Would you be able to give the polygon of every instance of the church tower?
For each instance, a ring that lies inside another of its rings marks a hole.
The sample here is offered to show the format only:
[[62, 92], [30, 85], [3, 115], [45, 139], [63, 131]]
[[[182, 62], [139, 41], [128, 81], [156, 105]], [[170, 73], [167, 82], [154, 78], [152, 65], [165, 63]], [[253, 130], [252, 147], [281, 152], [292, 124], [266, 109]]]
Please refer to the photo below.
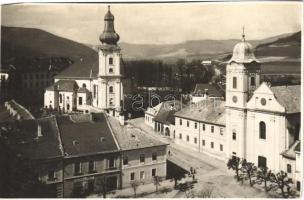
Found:
[[246, 41], [244, 31], [244, 27], [243, 29], [242, 41], [235, 45], [233, 52], [232, 58], [228, 62], [226, 70], [226, 116], [226, 126], [228, 147], [227, 152], [228, 157], [235, 155], [241, 158], [246, 158], [246, 134], [247, 112], [246, 106], [254, 91], [258, 87], [260, 83], [260, 73], [261, 65], [259, 61], [255, 58], [254, 52], [252, 45]]
[[108, 11], [104, 18], [104, 30], [100, 37], [101, 45], [98, 50], [99, 60], [98, 83], [99, 92], [98, 93], [98, 108], [113, 110], [117, 113], [121, 111], [123, 100], [123, 85], [121, 80], [122, 76], [121, 71], [121, 50], [117, 43], [120, 37], [115, 31], [114, 26], [114, 17], [110, 10], [110, 6], [108, 6]]

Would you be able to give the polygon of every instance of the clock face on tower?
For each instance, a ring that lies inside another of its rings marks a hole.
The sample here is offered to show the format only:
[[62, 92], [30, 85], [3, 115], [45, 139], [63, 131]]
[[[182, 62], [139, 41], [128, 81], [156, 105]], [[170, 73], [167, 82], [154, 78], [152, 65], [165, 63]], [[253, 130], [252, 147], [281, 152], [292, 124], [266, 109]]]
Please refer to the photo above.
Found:
[[238, 97], [234, 96], [233, 95], [232, 100], [235, 104], [236, 103], [238, 99], [236, 98]]

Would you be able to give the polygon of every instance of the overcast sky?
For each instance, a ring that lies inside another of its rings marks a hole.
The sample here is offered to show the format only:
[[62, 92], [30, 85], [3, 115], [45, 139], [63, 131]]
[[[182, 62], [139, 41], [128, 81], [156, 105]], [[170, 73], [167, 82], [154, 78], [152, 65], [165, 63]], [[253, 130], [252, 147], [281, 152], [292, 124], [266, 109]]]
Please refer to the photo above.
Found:
[[[188, 40], [211, 39], [222, 39], [241, 38], [242, 31], [242, 26], [244, 25], [247, 40], [260, 39], [284, 33], [288, 33], [297, 31], [301, 29], [302, 8], [300, 2], [295, 2], [283, 3], [279, 2], [269, 3], [246, 3], [208, 3], [166, 4], [111, 4], [111, 10], [115, 17], [115, 27], [116, 31], [120, 36], [122, 42], [158, 44], [163, 43], [177, 43]], [[103, 18], [107, 10], [107, 4], [21, 4], [17, 5], [8, 5], [2, 6], [1, 19], [3, 25], [7, 26], [30, 27], [39, 28], [63, 37], [65, 37], [79, 42], [91, 44], [99, 44], [98, 38], [103, 29]]]

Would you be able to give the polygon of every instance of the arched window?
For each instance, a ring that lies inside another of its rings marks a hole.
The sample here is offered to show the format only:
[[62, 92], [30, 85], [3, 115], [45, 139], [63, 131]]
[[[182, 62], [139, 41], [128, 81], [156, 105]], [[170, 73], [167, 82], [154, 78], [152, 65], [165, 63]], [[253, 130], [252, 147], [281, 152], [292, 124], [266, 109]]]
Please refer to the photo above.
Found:
[[109, 59], [109, 65], [113, 65], [113, 58], [111, 56]]
[[266, 126], [265, 122], [261, 121], [259, 124], [259, 135], [260, 139], [266, 139]]
[[112, 93], [113, 93], [113, 86], [110, 86], [109, 88], [109, 92]]
[[235, 77], [233, 77], [233, 88], [236, 89], [237, 87], [237, 78]]
[[235, 140], [236, 140], [236, 132], [237, 131], [233, 130], [232, 135], [232, 139]]
[[250, 80], [250, 84], [251, 86], [255, 86], [255, 77], [251, 77]]

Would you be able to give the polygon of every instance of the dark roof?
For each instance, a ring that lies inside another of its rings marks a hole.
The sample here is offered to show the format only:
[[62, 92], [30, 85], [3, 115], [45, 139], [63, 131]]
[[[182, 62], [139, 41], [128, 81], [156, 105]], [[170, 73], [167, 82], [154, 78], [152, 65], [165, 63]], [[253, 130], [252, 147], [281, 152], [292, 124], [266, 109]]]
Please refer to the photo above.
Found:
[[109, 116], [108, 118], [112, 128], [115, 136], [122, 151], [123, 150], [130, 150], [134, 149], [147, 148], [157, 146], [169, 145], [167, 144], [155, 139], [142, 130], [138, 128], [131, 125], [126, 125], [124, 126], [120, 125], [119, 121], [113, 117]]
[[200, 95], [205, 94], [205, 89], [208, 94], [208, 96], [213, 97], [224, 97], [224, 91], [217, 86], [218, 85], [210, 84], [196, 84], [195, 88], [192, 94], [195, 95]]
[[166, 101], [161, 103], [161, 106], [158, 113], [156, 115], [154, 119], [154, 121], [169, 125], [170, 124], [174, 124], [175, 120], [174, 118], [174, 114], [181, 109], [181, 105], [180, 101]]
[[78, 89], [78, 93], [90, 93], [90, 92], [87, 88], [83, 87], [82, 87]]
[[275, 86], [271, 87], [271, 89], [275, 96], [278, 102], [286, 109], [286, 113], [296, 113], [300, 112], [301, 107], [300, 106], [301, 99], [300, 94], [301, 96], [301, 90], [300, 85], [289, 85], [287, 86]]
[[8, 110], [2, 105], [0, 107], [0, 122], [14, 121], [14, 119], [10, 114]]
[[73, 64], [56, 76], [54, 77], [57, 78], [88, 78], [93, 77], [91, 78], [96, 78], [98, 73], [98, 54], [96, 51], [96, 54], [83, 58]]
[[297, 143], [297, 144], [294, 149], [295, 152], [301, 152], [301, 142]]
[[77, 81], [71, 80], [60, 80], [58, 81], [51, 86], [48, 86], [50, 87], [46, 88], [46, 90], [50, 90], [52, 91], [56, 90], [61, 91], [67, 91], [72, 92], [78, 89], [79, 88], [76, 82]]
[[100, 114], [97, 119], [93, 121], [87, 118], [81, 117], [86, 115], [78, 115], [74, 117], [69, 116], [65, 116], [57, 117], [57, 119], [64, 151], [66, 155], [64, 156], [78, 156], [109, 152], [113, 152], [119, 149], [115, 141], [115, 139], [111, 131], [108, 123], [104, 115], [105, 114]]
[[186, 107], [184, 107], [179, 111], [174, 114], [174, 116], [187, 119], [214, 124], [225, 126], [225, 101], [216, 100], [208, 99], [210, 100], [205, 100], [201, 101], [196, 104], [192, 104]]
[[[10, 130], [8, 138], [10, 145], [15, 153], [15, 154], [31, 160], [44, 159], [59, 157], [63, 156], [62, 146], [61, 145], [59, 135], [59, 131], [56, 122], [56, 118], [52, 116], [35, 120], [29, 120], [17, 121], [13, 123], [1, 123], [2, 134], [7, 130]], [[37, 137], [38, 124], [42, 125], [41, 126], [41, 130], [42, 136]]]
[[[54, 77], [57, 78], [75, 78], [84, 79], [97, 78], [99, 69], [99, 59], [97, 51], [96, 54], [89, 56], [85, 57], [78, 61], [73, 64], [56, 76]], [[121, 58], [120, 66], [121, 74], [124, 75], [125, 73], [125, 64]]]

